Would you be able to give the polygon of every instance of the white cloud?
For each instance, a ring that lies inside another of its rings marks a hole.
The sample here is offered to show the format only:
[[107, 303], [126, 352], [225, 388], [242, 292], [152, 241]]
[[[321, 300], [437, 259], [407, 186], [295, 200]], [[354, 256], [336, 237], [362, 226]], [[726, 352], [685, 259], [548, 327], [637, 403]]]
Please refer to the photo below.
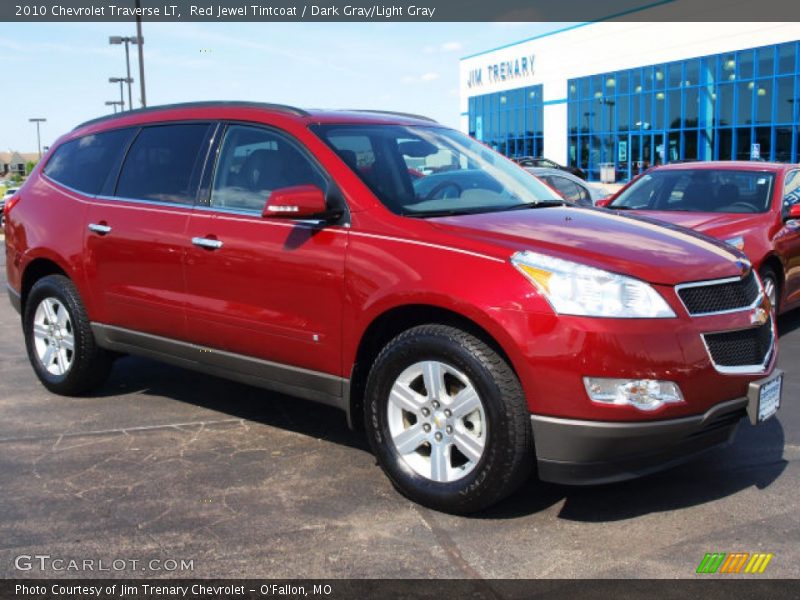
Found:
[[436, 80], [440, 78], [440, 74], [435, 72], [426, 72], [421, 75], [417, 76], [405, 75], [407, 76], [402, 77], [401, 81], [406, 84], [418, 84], [431, 82]]
[[461, 42], [455, 41], [450, 41], [442, 44], [440, 49], [444, 52], [449, 52], [458, 51], [462, 50], [463, 46]]
[[463, 49], [463, 43], [456, 41], [449, 41], [443, 43], [438, 46], [429, 45], [424, 47], [421, 51], [425, 54], [432, 54], [439, 53], [454, 52], [459, 51]]

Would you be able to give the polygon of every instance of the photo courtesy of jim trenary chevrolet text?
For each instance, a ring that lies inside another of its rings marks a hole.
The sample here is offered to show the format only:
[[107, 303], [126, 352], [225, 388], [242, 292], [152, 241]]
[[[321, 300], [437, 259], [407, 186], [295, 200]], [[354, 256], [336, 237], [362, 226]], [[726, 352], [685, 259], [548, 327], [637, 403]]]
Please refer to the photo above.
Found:
[[788, 0], [562, 0], [311, 0], [8, 0], [0, 3], [0, 276], [6, 299], [0, 305], [0, 600], [484, 599], [571, 598], [797, 598], [800, 594], [800, 31], [800, 6]]

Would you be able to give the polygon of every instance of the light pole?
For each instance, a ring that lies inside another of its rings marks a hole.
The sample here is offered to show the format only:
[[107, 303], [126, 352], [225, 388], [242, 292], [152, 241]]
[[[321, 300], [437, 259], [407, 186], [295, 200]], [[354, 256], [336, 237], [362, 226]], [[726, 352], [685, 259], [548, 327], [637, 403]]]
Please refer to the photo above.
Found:
[[107, 106], [113, 106], [114, 113], [116, 114], [117, 112], [117, 106], [121, 106], [120, 107], [124, 106], [124, 102], [122, 101], [106, 101], [105, 104]]
[[144, 66], [144, 60], [143, 49], [144, 39], [142, 35], [141, 15], [140, 4], [140, 0], [135, 0], [136, 15], [137, 40], [140, 81], [141, 99], [142, 107], [146, 107], [145, 79]]
[[46, 122], [46, 118], [29, 118], [29, 122], [33, 122], [36, 123], [37, 135], [37, 142], [38, 154], [39, 160], [41, 160], [42, 154], [41, 146], [40, 129], [40, 123]]
[[133, 80], [131, 77], [130, 67], [129, 44], [137, 44], [139, 39], [135, 37], [117, 36], [109, 36], [109, 44], [116, 45], [124, 44], [125, 49], [128, 90], [128, 103], [129, 109], [133, 109], [132, 98], [132, 86]]
[[132, 80], [129, 78], [125, 78], [111, 77], [109, 79], [109, 83], [120, 83], [120, 100], [121, 110], [124, 110], [124, 106], [125, 104], [123, 94], [123, 83], [128, 83], [129, 85]]

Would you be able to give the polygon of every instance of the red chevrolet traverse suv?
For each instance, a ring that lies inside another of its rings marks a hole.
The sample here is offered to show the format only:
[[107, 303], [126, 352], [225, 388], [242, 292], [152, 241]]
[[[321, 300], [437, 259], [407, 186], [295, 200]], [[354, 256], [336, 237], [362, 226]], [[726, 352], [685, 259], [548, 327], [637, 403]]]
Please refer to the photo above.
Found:
[[693, 229], [722, 240], [745, 252], [761, 279], [770, 302], [779, 314], [800, 306], [800, 165], [776, 163], [733, 161], [674, 164], [652, 168], [599, 204], [611, 209], [624, 210]]
[[[119, 353], [138, 354], [343, 408], [352, 427], [364, 427], [380, 464], [399, 491], [428, 506], [459, 514], [479, 510], [510, 494], [537, 464], [540, 479], [570, 484], [617, 481], [660, 469], [730, 440], [743, 415], [755, 423], [770, 417], [779, 407], [782, 379], [776, 363], [775, 325], [760, 280], [737, 249], [686, 230], [669, 228], [606, 210], [573, 206], [511, 162], [464, 135], [417, 116], [372, 112], [306, 111], [284, 106], [225, 102], [166, 106], [86, 122], [57, 141], [6, 210], [6, 250], [10, 300], [21, 314], [28, 354], [36, 374], [48, 390], [72, 396], [100, 386]], [[432, 187], [410, 172], [434, 172], [441, 181]]]

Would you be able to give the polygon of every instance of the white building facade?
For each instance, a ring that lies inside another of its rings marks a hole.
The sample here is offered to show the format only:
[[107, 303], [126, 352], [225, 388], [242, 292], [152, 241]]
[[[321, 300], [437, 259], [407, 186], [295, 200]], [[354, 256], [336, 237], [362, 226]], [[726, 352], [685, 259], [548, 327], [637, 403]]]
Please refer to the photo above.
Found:
[[681, 160], [760, 159], [797, 163], [800, 79], [800, 23], [726, 23], [596, 22], [577, 25], [463, 58], [460, 62], [460, 104], [462, 130], [509, 156], [542, 156], [584, 169], [592, 180], [598, 180], [602, 165], [612, 165], [616, 181], [627, 180], [648, 166]]

